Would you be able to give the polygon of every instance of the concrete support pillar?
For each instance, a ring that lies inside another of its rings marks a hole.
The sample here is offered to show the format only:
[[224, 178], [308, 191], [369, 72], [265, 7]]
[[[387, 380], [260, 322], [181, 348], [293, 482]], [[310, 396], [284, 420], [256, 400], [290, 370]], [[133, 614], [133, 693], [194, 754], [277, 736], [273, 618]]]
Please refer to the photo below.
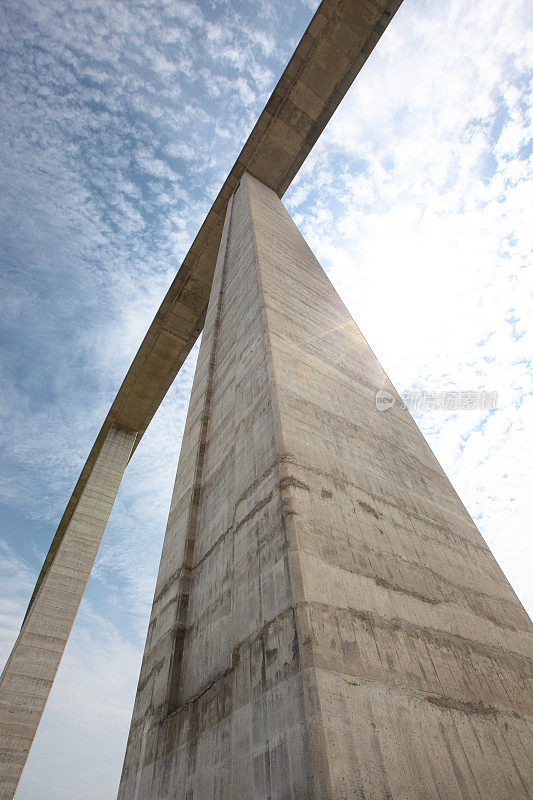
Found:
[[0, 800], [10, 800], [14, 795], [38, 726], [87, 583], [122, 477], [132, 451], [136, 433], [113, 425], [108, 435], [53, 560], [44, 577], [27, 615], [18, 638], [0, 679]]
[[[447, 478], [353, 320], [275, 193], [245, 174], [228, 209], [185, 430], [119, 793], [120, 800], [235, 800], [429, 800], [505, 800], [526, 796], [531, 631], [530, 621]], [[386, 411], [376, 409], [376, 392], [389, 391], [396, 403]]]

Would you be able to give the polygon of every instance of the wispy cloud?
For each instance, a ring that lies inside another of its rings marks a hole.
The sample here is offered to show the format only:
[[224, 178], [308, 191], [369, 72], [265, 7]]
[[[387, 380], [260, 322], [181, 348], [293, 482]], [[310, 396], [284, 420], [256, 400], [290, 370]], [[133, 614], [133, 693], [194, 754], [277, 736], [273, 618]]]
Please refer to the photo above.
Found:
[[[7, 657], [48, 543], [107, 409], [160, 301], [223, 180], [317, 3], [271, 0], [254, 3], [94, 0], [7, 0], [0, 42], [9, 77], [0, 87], [0, 198], [3, 295], [0, 300], [2, 409], [0, 436], [4, 477], [0, 497], [5, 509], [0, 580], [0, 646]], [[527, 2], [406, 0], [287, 195], [288, 206], [398, 389], [497, 389], [501, 405], [495, 413], [424, 412], [417, 420], [521, 598], [533, 607], [525, 566], [530, 469], [525, 444], [532, 418], [530, 306], [531, 276], [530, 184], [530, 55], [526, 48]], [[113, 798], [117, 785], [194, 366], [194, 351], [161, 407], [127, 471], [67, 652], [18, 793], [19, 798]]]

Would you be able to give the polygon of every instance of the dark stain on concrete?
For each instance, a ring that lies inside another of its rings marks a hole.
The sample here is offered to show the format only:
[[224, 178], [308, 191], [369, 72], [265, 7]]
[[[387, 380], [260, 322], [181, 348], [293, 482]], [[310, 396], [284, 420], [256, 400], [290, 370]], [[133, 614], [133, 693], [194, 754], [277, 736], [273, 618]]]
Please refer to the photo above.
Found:
[[462, 701], [442, 696], [433, 696], [429, 695], [425, 697], [426, 701], [431, 703], [439, 707], [463, 712], [472, 715], [492, 716], [494, 719], [498, 713], [497, 709], [491, 706], [484, 705], [481, 701], [477, 703], [468, 701]]
[[380, 515], [375, 509], [364, 501], [358, 501], [360, 507], [368, 513], [372, 515], [377, 519], [379, 519]]
[[374, 582], [379, 586], [393, 591], [402, 593], [428, 603], [436, 605], [441, 601], [426, 596], [422, 594], [393, 584], [379, 577], [375, 577]]
[[289, 486], [302, 489], [310, 492], [309, 486], [295, 477], [293, 476], [286, 476], [281, 479], [279, 483], [280, 489], [283, 489]]

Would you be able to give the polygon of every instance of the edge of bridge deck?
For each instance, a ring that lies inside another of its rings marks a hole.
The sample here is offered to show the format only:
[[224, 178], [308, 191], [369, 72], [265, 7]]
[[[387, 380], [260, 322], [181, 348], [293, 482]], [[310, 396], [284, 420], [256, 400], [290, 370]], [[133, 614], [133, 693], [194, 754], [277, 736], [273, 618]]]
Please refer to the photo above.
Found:
[[203, 328], [226, 207], [245, 170], [282, 197], [403, 0], [323, 0], [298, 45], [212, 206], [149, 328], [119, 390], [88, 457], [58, 527], [29, 603], [27, 614], [58, 548], [110, 428], [115, 424], [137, 432], [135, 448]]

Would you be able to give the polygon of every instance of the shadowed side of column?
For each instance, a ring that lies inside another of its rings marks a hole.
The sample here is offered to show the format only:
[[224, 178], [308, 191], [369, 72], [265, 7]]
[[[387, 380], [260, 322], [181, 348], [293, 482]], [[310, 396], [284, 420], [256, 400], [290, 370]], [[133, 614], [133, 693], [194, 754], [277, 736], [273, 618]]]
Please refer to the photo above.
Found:
[[121, 800], [150, 800], [170, 796], [189, 798], [298, 798], [312, 800], [319, 795], [311, 740], [308, 734], [288, 554], [264, 325], [247, 189], [241, 182], [226, 218], [186, 425], [119, 794]]

